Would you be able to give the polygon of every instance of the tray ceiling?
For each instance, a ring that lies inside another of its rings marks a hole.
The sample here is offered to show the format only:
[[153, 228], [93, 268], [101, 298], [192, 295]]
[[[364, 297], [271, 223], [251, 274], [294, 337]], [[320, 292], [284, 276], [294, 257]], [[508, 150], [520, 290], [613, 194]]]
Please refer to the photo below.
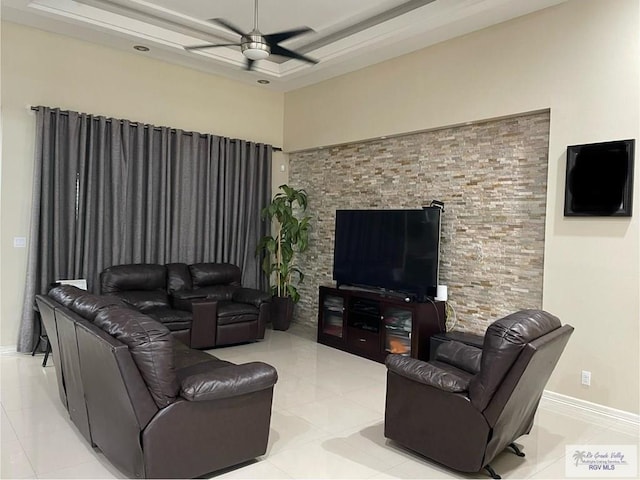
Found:
[[[258, 80], [269, 81], [264, 87], [280, 91], [292, 90], [371, 65], [461, 35], [560, 3], [564, 0], [259, 0], [258, 27], [264, 35], [307, 25], [315, 31], [286, 41], [282, 45], [320, 61], [315, 65], [273, 55], [256, 63], [253, 71], [243, 70], [244, 58], [238, 47], [223, 47], [186, 52], [183, 47], [205, 43], [236, 43], [239, 36], [207, 20], [213, 18], [223, 18], [246, 32], [254, 27], [254, 0], [2, 0], [2, 19], [176, 64], [254, 84]], [[148, 53], [133, 50], [135, 44], [149, 47]]]

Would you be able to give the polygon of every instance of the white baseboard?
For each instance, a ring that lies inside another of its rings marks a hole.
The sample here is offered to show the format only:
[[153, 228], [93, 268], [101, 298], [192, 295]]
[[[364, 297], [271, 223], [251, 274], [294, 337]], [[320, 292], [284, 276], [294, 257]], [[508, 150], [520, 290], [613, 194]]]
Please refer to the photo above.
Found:
[[569, 408], [572, 415], [581, 414], [586, 417], [595, 418], [605, 421], [611, 421], [622, 422], [631, 426], [640, 427], [640, 415], [625, 411], [616, 409], [573, 397], [545, 390], [540, 403], [552, 409], [568, 410]]
[[14, 354], [17, 352], [16, 347], [15, 345], [7, 345], [3, 346], [0, 346], [0, 355], [7, 355]]

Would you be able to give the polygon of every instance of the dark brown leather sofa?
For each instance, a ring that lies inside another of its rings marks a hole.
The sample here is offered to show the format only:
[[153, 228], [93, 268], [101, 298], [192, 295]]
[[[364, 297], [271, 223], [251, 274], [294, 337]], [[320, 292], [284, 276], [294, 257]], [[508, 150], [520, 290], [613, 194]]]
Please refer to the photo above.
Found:
[[569, 325], [562, 326], [557, 317], [539, 310], [523, 310], [503, 318], [490, 325], [486, 332], [482, 350], [454, 341], [440, 345], [434, 361], [426, 362], [398, 355], [389, 355], [386, 360], [387, 370], [387, 390], [385, 414], [385, 437], [448, 467], [465, 472], [477, 472], [484, 468], [495, 478], [500, 478], [490, 466], [490, 462], [507, 447], [511, 447], [519, 456], [524, 456], [513, 442], [531, 430], [536, 410], [546, 384], [573, 330]]
[[61, 400], [68, 408], [72, 421], [91, 445], [98, 447], [115, 466], [131, 478], [193, 478], [256, 458], [266, 452], [269, 430], [273, 390], [278, 374], [272, 366], [259, 362], [236, 365], [188, 347], [173, 337], [167, 327], [117, 298], [91, 294], [71, 286], [58, 286], [48, 294], [35, 297], [44, 319], [53, 320], [57, 330], [49, 331], [57, 340], [61, 389]]
[[266, 324], [269, 320], [269, 304], [271, 297], [267, 292], [241, 287], [241, 270], [235, 265], [224, 263], [202, 263], [190, 265], [182, 263], [173, 263], [168, 265], [148, 264], [133, 264], [113, 266], [104, 270], [100, 275], [101, 293], [118, 297], [142, 312], [164, 324], [174, 336], [193, 348], [206, 348], [252, 341], [264, 338]]

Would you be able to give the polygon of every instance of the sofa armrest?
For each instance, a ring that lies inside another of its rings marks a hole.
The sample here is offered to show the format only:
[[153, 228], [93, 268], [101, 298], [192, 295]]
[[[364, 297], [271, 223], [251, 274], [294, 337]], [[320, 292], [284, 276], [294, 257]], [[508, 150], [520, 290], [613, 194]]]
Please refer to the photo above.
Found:
[[391, 354], [386, 357], [385, 363], [388, 370], [413, 381], [445, 391], [455, 393], [459, 393], [468, 391], [469, 381], [458, 376], [451, 372], [446, 371], [432, 364], [412, 358], [395, 354]]
[[211, 371], [186, 377], [181, 383], [181, 390], [180, 395], [188, 401], [203, 401], [234, 397], [270, 388], [277, 382], [277, 372], [275, 368], [263, 362], [251, 362], [240, 365], [233, 365], [212, 369]]
[[189, 347], [193, 348], [210, 348], [216, 345], [217, 333], [217, 319], [218, 301], [205, 299], [184, 300], [184, 302], [188, 302], [190, 311], [192, 312], [192, 321], [190, 331]]
[[259, 308], [261, 304], [271, 302], [271, 294], [256, 289], [246, 288], [239, 288], [233, 292], [232, 296], [232, 300], [236, 302], [242, 303], [251, 304]]
[[456, 341], [449, 341], [439, 346], [436, 352], [435, 360], [450, 364], [455, 367], [466, 371], [473, 374], [477, 374], [480, 370], [482, 353], [482, 349]]
[[183, 310], [192, 311], [192, 302], [196, 300], [203, 299], [207, 296], [202, 293], [198, 293], [192, 290], [184, 290], [182, 291], [178, 291], [170, 294], [170, 301], [173, 308]]

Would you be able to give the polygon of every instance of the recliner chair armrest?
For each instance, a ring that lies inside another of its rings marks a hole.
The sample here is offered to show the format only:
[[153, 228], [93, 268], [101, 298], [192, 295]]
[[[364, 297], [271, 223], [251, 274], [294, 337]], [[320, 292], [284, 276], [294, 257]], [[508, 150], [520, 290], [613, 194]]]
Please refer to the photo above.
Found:
[[201, 298], [199, 299], [183, 300], [184, 304], [192, 313], [192, 321], [190, 331], [189, 347], [193, 348], [210, 348], [216, 345], [217, 331], [217, 321], [218, 301]]
[[276, 369], [272, 366], [262, 362], [251, 362], [240, 365], [233, 365], [212, 369], [211, 371], [190, 376], [182, 380], [180, 395], [188, 401], [204, 401], [234, 397], [270, 388], [277, 382], [278, 377]]
[[482, 353], [482, 349], [456, 341], [449, 341], [439, 346], [436, 352], [435, 360], [443, 362], [476, 375], [480, 370]]
[[446, 371], [432, 364], [412, 358], [395, 354], [391, 354], [386, 357], [385, 363], [388, 370], [409, 379], [447, 392], [458, 393], [468, 391], [469, 381], [458, 376], [451, 372]]
[[188, 291], [180, 291], [170, 294], [170, 301], [173, 308], [181, 310], [192, 311], [192, 303], [195, 301], [204, 299], [207, 295], [200, 293], [198, 293], [192, 290]]
[[256, 289], [246, 288], [239, 288], [233, 292], [232, 296], [232, 300], [236, 302], [250, 304], [254, 305], [259, 308], [261, 304], [271, 302], [271, 294]]

